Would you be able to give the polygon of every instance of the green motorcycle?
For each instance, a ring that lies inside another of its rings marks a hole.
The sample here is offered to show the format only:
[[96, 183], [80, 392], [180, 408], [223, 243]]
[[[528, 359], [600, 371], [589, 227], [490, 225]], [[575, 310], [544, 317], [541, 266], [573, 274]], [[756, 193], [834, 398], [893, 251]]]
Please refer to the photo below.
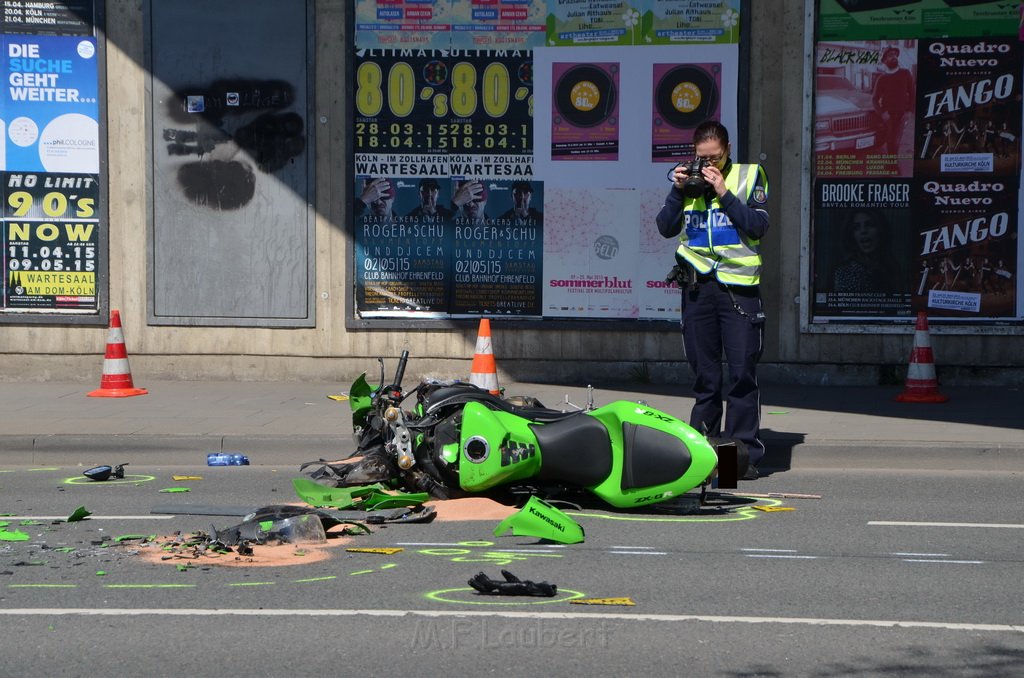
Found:
[[683, 421], [641, 403], [620, 400], [601, 407], [569, 411], [551, 410], [532, 398], [505, 399], [469, 383], [425, 380], [408, 393], [401, 386], [408, 358], [408, 351], [402, 353], [392, 384], [384, 386], [384, 364], [381, 358], [381, 386], [371, 387], [363, 373], [353, 384], [349, 393], [356, 443], [351, 462], [308, 462], [300, 467], [319, 483], [337, 487], [356, 486], [379, 482], [440, 498], [474, 495], [520, 486], [548, 495], [560, 491], [582, 490], [617, 508], [632, 508], [670, 500], [701, 486], [734, 487], [747, 466], [743, 446], [735, 441], [707, 439]]

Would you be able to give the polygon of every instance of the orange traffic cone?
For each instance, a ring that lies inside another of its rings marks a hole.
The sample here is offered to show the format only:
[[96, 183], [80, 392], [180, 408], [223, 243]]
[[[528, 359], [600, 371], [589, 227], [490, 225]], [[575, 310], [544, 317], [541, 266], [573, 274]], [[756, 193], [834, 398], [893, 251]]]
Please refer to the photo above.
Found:
[[482, 318], [480, 322], [470, 377], [470, 383], [486, 390], [495, 395], [500, 395], [497, 377], [496, 364], [492, 348], [489, 318]]
[[939, 403], [948, 401], [948, 396], [939, 392], [928, 328], [927, 314], [919, 311], [915, 330], [914, 343], [910, 360], [904, 392], [898, 395], [895, 400], [899, 402], [930, 403]]
[[112, 310], [101, 380], [100, 388], [86, 394], [91, 397], [124, 397], [147, 394], [148, 390], [134, 387], [125, 346], [119, 311]]

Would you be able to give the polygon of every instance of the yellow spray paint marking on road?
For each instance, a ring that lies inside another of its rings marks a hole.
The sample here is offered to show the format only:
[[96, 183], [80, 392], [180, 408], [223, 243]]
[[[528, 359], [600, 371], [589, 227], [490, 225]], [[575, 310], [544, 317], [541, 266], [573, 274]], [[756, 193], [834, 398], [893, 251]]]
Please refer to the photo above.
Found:
[[[454, 588], [432, 591], [425, 594], [426, 599], [438, 602], [462, 604], [501, 606], [539, 605], [555, 603], [562, 603], [582, 598], [585, 594], [581, 592], [559, 587], [556, 597], [539, 599], [535, 597], [519, 597], [513, 602], [508, 601], [508, 597], [480, 594], [471, 587], [465, 588]], [[492, 600], [496, 598], [503, 600]]]
[[329, 576], [318, 577], [310, 578], [294, 580], [293, 584], [294, 583], [310, 583], [322, 581], [327, 581], [336, 579], [337, 577], [333, 575]]
[[64, 480], [64, 484], [81, 485], [108, 486], [110, 485], [129, 484], [153, 481], [157, 477], [150, 475], [132, 475], [126, 474], [123, 479], [109, 479], [105, 481], [98, 481], [90, 479], [84, 476], [79, 476], [68, 478]]
[[[595, 513], [580, 511], [566, 511], [567, 515], [618, 521], [647, 522], [702, 523], [731, 522], [737, 521], [750, 520], [758, 518], [758, 513], [755, 509], [765, 511], [762, 506], [742, 506], [727, 514], [712, 516], [686, 515], [676, 516], [663, 516]], [[760, 500], [767, 502], [766, 506], [779, 506], [783, 502], [776, 500]], [[737, 498], [744, 498], [743, 495], [736, 495]]]
[[369, 553], [391, 555], [404, 551], [404, 548], [398, 547], [367, 547], [363, 548], [347, 548], [346, 552]]
[[104, 586], [104, 588], [111, 589], [164, 589], [187, 588], [197, 588], [197, 585], [193, 584], [109, 584]]
[[628, 606], [635, 606], [636, 604], [630, 597], [616, 597], [614, 598], [596, 598], [572, 600], [568, 601], [572, 604], [597, 605]]
[[563, 558], [562, 554], [545, 552], [527, 553], [515, 553], [495, 551], [475, 551], [471, 549], [449, 548], [418, 549], [417, 553], [425, 555], [447, 557], [453, 562], [460, 563], [482, 563], [502, 566], [527, 560], [534, 557]]

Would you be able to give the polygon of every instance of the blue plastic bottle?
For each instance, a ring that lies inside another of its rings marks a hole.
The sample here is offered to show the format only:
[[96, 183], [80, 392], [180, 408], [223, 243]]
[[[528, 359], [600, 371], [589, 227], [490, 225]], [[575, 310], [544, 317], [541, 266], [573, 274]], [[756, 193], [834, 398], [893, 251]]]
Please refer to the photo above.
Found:
[[235, 453], [209, 453], [207, 459], [208, 466], [236, 466], [249, 465], [250, 461], [246, 455]]

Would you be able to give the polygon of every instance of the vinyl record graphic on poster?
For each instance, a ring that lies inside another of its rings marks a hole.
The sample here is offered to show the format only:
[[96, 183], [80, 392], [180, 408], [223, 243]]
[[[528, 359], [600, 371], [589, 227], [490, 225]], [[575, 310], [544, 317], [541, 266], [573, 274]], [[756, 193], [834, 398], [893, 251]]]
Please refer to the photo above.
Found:
[[916, 219], [915, 270], [913, 301], [915, 311], [926, 311], [930, 316], [956, 318], [1011, 318], [1016, 316], [1016, 273], [1018, 269], [1018, 177], [946, 176], [919, 180], [914, 190]]
[[855, 181], [818, 179], [815, 188], [815, 233], [813, 251], [813, 311], [816, 316], [838, 318], [873, 317], [906, 318], [911, 312], [909, 263], [912, 259], [912, 241], [911, 180], [867, 180]]
[[814, 124], [815, 172], [818, 177], [892, 176], [909, 177], [913, 173], [916, 50], [911, 44], [886, 41], [866, 41], [849, 43], [818, 43], [815, 58], [815, 113]]
[[919, 43], [920, 67], [917, 100], [918, 117], [915, 153], [915, 171], [918, 176], [931, 177], [953, 174], [980, 174], [1006, 178], [1019, 173], [1021, 160], [1020, 145], [1022, 111], [1021, 96], [1021, 43], [1011, 38], [982, 40], [926, 40]]
[[721, 64], [695, 64], [677, 65], [660, 63], [653, 65], [654, 84], [653, 88], [652, 161], [681, 161], [691, 158], [694, 152], [692, 136], [694, 129], [705, 120], [720, 118]]
[[553, 103], [551, 137], [552, 160], [617, 160], [619, 151], [619, 126], [618, 63], [586, 64], [553, 63], [552, 68], [553, 81], [552, 99]]

